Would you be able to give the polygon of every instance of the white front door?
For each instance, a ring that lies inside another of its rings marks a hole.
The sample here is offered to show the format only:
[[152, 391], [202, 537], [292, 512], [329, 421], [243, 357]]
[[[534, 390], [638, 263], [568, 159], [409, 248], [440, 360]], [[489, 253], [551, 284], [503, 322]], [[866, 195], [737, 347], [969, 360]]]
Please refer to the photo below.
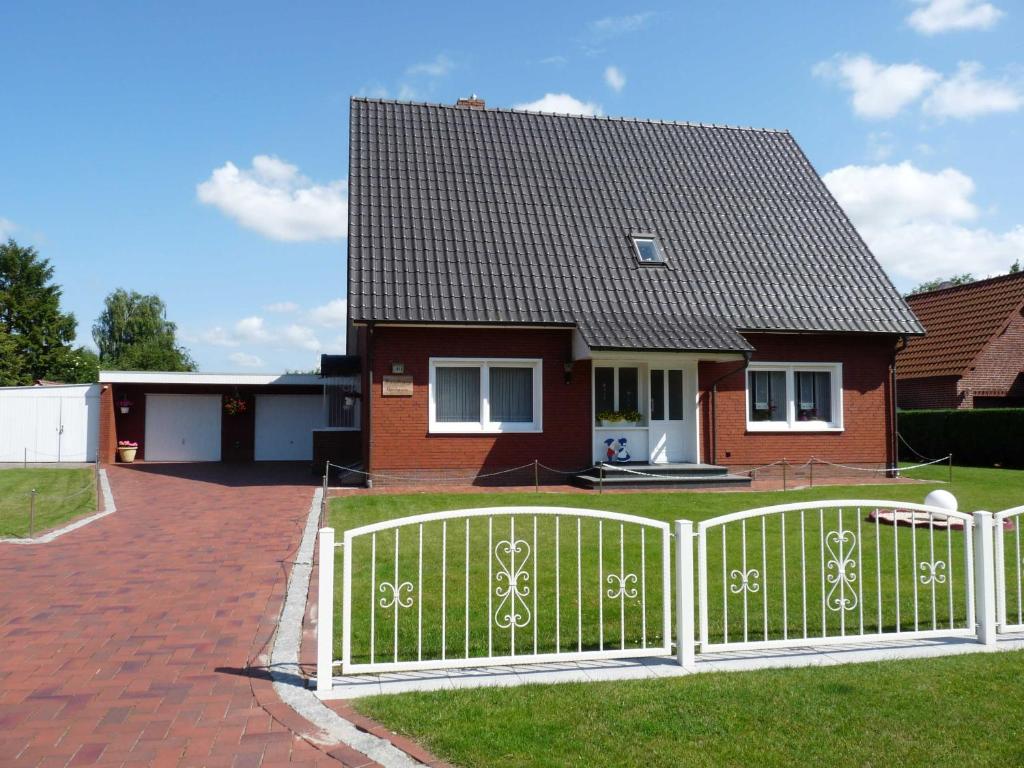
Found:
[[190, 395], [146, 394], [144, 456], [147, 461], [219, 461], [221, 457], [221, 395]]
[[314, 428], [324, 427], [323, 400], [322, 395], [257, 395], [255, 399], [255, 443], [254, 458], [258, 461], [296, 461], [312, 459], [312, 435]]
[[650, 401], [649, 434], [650, 458], [651, 463], [667, 463], [692, 462], [696, 460], [694, 441], [690, 439], [694, 428], [695, 411], [692, 407], [693, 399], [691, 392], [691, 372], [683, 368], [659, 368], [651, 367], [650, 372], [649, 393]]

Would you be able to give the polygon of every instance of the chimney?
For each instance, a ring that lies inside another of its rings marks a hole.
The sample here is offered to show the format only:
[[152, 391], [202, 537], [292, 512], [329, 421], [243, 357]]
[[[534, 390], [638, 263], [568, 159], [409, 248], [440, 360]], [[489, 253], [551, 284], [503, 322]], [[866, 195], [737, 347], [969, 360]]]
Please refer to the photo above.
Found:
[[473, 94], [467, 98], [459, 98], [455, 106], [464, 108], [481, 110], [485, 109], [485, 100]]

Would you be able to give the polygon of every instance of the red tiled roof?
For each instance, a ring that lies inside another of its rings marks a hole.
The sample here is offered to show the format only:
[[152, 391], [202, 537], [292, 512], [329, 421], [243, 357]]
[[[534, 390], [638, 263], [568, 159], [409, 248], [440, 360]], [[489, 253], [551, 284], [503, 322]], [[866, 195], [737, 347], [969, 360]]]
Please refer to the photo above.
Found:
[[927, 331], [925, 336], [910, 339], [907, 348], [898, 355], [897, 364], [898, 378], [905, 379], [944, 376], [961, 376], [990, 339], [1004, 327], [1013, 312], [1024, 302], [1024, 272], [909, 296], [907, 302]]

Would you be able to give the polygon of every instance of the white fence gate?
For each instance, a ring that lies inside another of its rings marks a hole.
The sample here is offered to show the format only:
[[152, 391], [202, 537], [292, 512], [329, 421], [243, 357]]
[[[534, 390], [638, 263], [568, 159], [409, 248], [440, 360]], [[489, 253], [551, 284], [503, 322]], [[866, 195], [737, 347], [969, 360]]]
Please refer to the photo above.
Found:
[[[423, 514], [346, 530], [343, 542], [341, 655], [336, 663], [344, 673], [458, 667], [563, 660], [664, 655], [671, 652], [671, 576], [669, 524], [660, 521], [609, 512], [555, 507], [501, 507]], [[321, 530], [321, 585], [333, 599], [333, 530]], [[334, 665], [330, 614], [321, 601], [319, 660]]]
[[[667, 522], [604, 511], [556, 507], [502, 507], [433, 513], [374, 523], [345, 531], [343, 543], [335, 544], [333, 528], [320, 529], [317, 691], [329, 694], [334, 673], [386, 672], [538, 662], [676, 655], [677, 664], [690, 668], [699, 652], [950, 636], [975, 636], [983, 645], [994, 646], [997, 630], [1024, 629], [1024, 586], [1019, 536], [1006, 546], [1016, 562], [1017, 624], [1008, 623], [1003, 520], [1024, 514], [1024, 506], [997, 514], [957, 512], [899, 501], [829, 500], [766, 507], [710, 518], [695, 525], [690, 521]], [[341, 595], [336, 592], [335, 553], [342, 549]], [[341, 605], [341, 633], [335, 646], [334, 614], [336, 602]], [[672, 602], [675, 606], [675, 645], [672, 636]]]
[[0, 388], [0, 462], [83, 462], [96, 460], [99, 441], [99, 406], [100, 384]]

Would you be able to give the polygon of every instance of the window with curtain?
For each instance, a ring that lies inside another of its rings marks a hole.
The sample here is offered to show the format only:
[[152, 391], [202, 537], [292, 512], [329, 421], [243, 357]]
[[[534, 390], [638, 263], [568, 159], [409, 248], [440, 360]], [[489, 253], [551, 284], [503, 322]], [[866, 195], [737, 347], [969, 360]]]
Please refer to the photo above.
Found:
[[787, 408], [788, 402], [785, 371], [758, 370], [749, 372], [750, 404], [750, 420], [757, 422], [787, 422]]
[[430, 431], [435, 432], [473, 432], [540, 431], [541, 375], [541, 362], [537, 360], [469, 360], [461, 359], [430, 360]]
[[529, 423], [533, 421], [533, 369], [525, 367], [492, 367], [490, 369], [490, 421], [497, 422]]
[[830, 372], [808, 371], [795, 371], [795, 383], [797, 399], [796, 406], [797, 418], [802, 421], [816, 420], [830, 422], [832, 418], [831, 411], [831, 376]]
[[748, 409], [748, 431], [768, 430], [819, 431], [843, 429], [842, 396], [842, 365], [838, 363], [795, 364], [787, 363], [753, 363], [748, 371], [747, 391]]
[[435, 371], [435, 388], [436, 418], [437, 422], [452, 423], [479, 422], [481, 418], [481, 392], [480, 388], [481, 370], [476, 367], [446, 367], [438, 366]]

